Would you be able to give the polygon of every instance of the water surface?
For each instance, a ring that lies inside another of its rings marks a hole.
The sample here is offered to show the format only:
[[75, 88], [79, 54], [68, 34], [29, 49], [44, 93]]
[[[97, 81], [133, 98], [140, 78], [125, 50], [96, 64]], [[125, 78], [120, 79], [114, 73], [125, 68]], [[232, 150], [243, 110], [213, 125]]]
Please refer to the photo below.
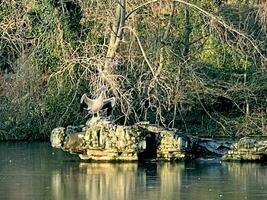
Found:
[[257, 199], [267, 199], [267, 164], [254, 164], [224, 163], [214, 160], [199, 160], [195, 162], [185, 163], [153, 163], [149, 164], [127, 163], [123, 164], [97, 163], [81, 163], [76, 156], [72, 156], [57, 149], [52, 149], [48, 143], [0, 143], [0, 200], [43, 200], [73, 200], [79, 199], [94, 200], [129, 200], [133, 199], [148, 200], [211, 200], [222, 199], [226, 200]]

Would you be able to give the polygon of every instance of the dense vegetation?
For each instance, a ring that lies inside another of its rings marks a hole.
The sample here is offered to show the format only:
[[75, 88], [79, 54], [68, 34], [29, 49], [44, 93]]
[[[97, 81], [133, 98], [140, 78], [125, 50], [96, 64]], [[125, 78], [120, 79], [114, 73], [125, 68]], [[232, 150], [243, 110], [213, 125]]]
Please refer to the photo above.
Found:
[[168, 127], [176, 127], [189, 134], [219, 136], [266, 135], [267, 127], [267, 3], [263, 1], [239, 0], [217, 1], [207, 0], [175, 0], [130, 0], [67, 0], [29, 0], [7, 1], [0, 0], [0, 139], [46, 139], [52, 128], [85, 122], [84, 115], [79, 112], [79, 99], [85, 91], [92, 97], [96, 95], [94, 90], [104, 84], [110, 88], [110, 94], [118, 97], [114, 117], [118, 123], [129, 124], [139, 121], [145, 120]]

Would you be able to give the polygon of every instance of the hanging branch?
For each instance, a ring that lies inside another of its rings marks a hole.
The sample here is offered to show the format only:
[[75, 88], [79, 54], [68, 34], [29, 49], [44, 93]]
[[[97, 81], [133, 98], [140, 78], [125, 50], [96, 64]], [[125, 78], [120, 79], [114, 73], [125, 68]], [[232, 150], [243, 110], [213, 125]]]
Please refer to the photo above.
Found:
[[[180, 0], [174, 0], [171, 2], [178, 2], [186, 5], [190, 7], [195, 9], [204, 15], [215, 21], [226, 29], [246, 39], [266, 62], [267, 60], [267, 59], [262, 53], [255, 42], [253, 41], [254, 39], [249, 36], [246, 35], [240, 31], [236, 29], [221, 19], [205, 10], [194, 4], [190, 3], [186, 1]], [[159, 0], [152, 0], [134, 8], [126, 17], [127, 18], [132, 14], [142, 8], [150, 4], [155, 3], [161, 1]]]
[[267, 61], [267, 59], [261, 52], [257, 45], [254, 43], [253, 38], [250, 37], [241, 32], [233, 27], [222, 20], [220, 19], [216, 16], [210, 13], [196, 5], [182, 0], [173, 0], [173, 1], [181, 3], [189, 6], [197, 10], [201, 13], [210, 18], [214, 20], [219, 24], [223, 26], [223, 27], [244, 38], [250, 43], [264, 60]]

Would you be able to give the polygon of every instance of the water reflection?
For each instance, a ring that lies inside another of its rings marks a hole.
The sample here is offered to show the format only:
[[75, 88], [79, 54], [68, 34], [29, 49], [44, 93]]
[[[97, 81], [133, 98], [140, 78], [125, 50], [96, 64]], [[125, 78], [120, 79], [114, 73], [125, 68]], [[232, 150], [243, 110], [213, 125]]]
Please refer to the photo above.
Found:
[[81, 163], [78, 168], [74, 168], [68, 169], [68, 172], [62, 171], [54, 171], [52, 178], [52, 192], [53, 198], [60, 199], [64, 199], [68, 198], [72, 199], [76, 198], [77, 193], [82, 194], [84, 199], [114, 199], [118, 200], [131, 199], [177, 199], [177, 195], [179, 192], [181, 181], [181, 172], [184, 168], [184, 164], [178, 164], [174, 165], [167, 163], [158, 165], [156, 164], [147, 164], [145, 165], [133, 163], [118, 164], [102, 163]]
[[267, 199], [267, 164], [254, 164], [224, 163], [214, 160], [209, 161], [205, 160], [201, 160], [189, 163], [153, 163], [147, 164], [127, 163], [123, 164], [97, 163], [80, 163], [76, 158], [57, 150], [50, 148], [48, 143], [0, 143], [0, 199], [18, 199], [22, 200], [41, 199], [46, 199], [66, 200], [70, 199], [107, 200], [111, 199], [118, 200], [122, 200], [141, 199], [145, 200], [170, 199], [180, 200], [195, 199], [224, 199], [228, 200], [255, 199]]
[[240, 193], [244, 194], [244, 196], [248, 199], [256, 199], [258, 198], [263, 199], [267, 199], [267, 163], [263, 164], [251, 164], [253, 163], [248, 164], [228, 163], [224, 163], [223, 166], [231, 176], [231, 179], [234, 180], [232, 186], [231, 191], [237, 199], [238, 195], [239, 197], [238, 193], [235, 193], [235, 189], [239, 189]]

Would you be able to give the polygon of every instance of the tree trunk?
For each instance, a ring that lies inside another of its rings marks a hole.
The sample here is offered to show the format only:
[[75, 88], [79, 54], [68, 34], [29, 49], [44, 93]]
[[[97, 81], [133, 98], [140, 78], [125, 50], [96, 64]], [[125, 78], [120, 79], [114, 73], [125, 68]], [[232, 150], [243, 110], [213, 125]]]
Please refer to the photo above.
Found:
[[188, 5], [185, 5], [185, 16], [184, 33], [184, 47], [183, 54], [185, 62], [187, 60], [188, 60], [190, 48], [190, 38], [191, 30], [190, 15]]
[[123, 29], [125, 25], [126, 15], [126, 0], [118, 0], [115, 17], [112, 27], [108, 49], [105, 60], [104, 71], [107, 72], [112, 71], [113, 63], [114, 58], [120, 42], [122, 38], [123, 34]]

